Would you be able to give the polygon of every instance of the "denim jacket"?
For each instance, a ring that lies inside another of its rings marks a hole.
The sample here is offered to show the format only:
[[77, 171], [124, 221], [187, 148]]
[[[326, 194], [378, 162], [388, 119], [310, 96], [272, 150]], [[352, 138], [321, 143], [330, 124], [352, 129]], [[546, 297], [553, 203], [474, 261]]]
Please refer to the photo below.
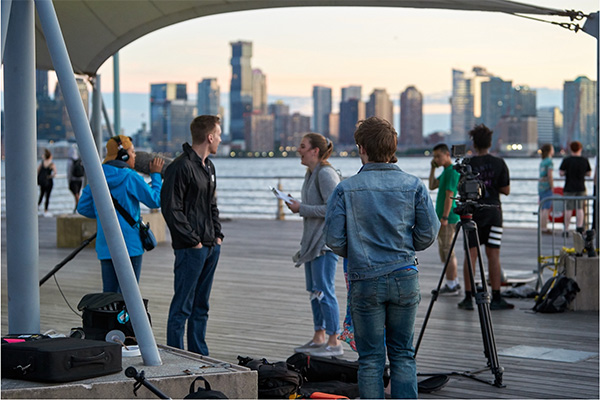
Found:
[[430, 196], [424, 184], [419, 178], [401, 171], [397, 165], [386, 163], [366, 163], [358, 174], [341, 182], [329, 198], [324, 231], [326, 244], [337, 254], [348, 259], [348, 280], [359, 280], [372, 278], [388, 274], [402, 267], [416, 265], [415, 251], [425, 250], [435, 241], [440, 225]]

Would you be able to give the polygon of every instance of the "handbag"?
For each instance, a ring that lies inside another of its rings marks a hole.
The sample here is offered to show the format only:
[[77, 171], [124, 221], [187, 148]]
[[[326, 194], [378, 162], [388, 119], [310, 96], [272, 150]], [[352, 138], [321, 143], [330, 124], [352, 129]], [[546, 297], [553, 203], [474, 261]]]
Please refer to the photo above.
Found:
[[141, 217], [139, 221], [136, 222], [131, 216], [118, 202], [111, 193], [111, 197], [114, 205], [117, 210], [132, 227], [137, 227], [139, 229], [139, 233], [143, 248], [147, 251], [149, 251], [155, 248], [157, 244], [157, 241], [152, 231], [151, 231], [149, 223], [147, 224], [144, 223]]

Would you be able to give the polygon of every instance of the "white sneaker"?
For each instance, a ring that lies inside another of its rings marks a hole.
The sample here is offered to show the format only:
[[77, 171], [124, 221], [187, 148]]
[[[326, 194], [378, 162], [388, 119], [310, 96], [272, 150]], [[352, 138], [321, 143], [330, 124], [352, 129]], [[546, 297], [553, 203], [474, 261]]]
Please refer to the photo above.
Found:
[[319, 348], [320, 348], [326, 343], [319, 343], [321, 344], [315, 343], [312, 340], [301, 346], [295, 348], [294, 351], [297, 353], [308, 353], [312, 350]]
[[52, 217], [52, 213], [48, 211], [47, 211], [43, 213], [43, 216], [46, 217]]
[[340, 344], [336, 346], [331, 346], [327, 345], [310, 351], [309, 354], [313, 356], [329, 357], [332, 356], [339, 356], [343, 355], [344, 351], [343, 350], [342, 344]]

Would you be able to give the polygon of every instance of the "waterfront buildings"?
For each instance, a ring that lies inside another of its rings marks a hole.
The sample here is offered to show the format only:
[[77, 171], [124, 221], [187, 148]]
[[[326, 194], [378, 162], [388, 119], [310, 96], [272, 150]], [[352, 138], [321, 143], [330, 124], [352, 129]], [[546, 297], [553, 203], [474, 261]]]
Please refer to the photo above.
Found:
[[329, 136], [329, 115], [332, 111], [332, 93], [331, 88], [323, 86], [315, 85], [313, 88], [313, 119], [312, 123], [313, 131], [321, 134], [327, 137]]
[[387, 89], [376, 88], [372, 92], [366, 105], [366, 118], [373, 116], [385, 119], [393, 124], [393, 104], [386, 90]]
[[598, 146], [596, 133], [598, 132], [596, 103], [598, 96], [596, 82], [591, 80], [584, 76], [580, 76], [572, 81], [565, 81], [563, 86], [564, 134], [561, 140], [562, 147], [566, 148], [570, 142], [576, 140], [582, 143], [584, 150], [597, 150]]
[[252, 42], [240, 41], [230, 43], [232, 50], [232, 56], [231, 60], [232, 74], [230, 90], [230, 137], [232, 141], [243, 141], [245, 136], [245, 129], [244, 114], [252, 111], [253, 104], [252, 95], [252, 80], [253, 78], [251, 65], [252, 49]]
[[253, 152], [268, 152], [274, 150], [274, 116], [269, 114], [264, 114], [258, 111], [256, 111], [244, 114], [245, 130], [245, 150]]
[[162, 84], [151, 84], [150, 108], [150, 132], [153, 151], [157, 152], [161, 152], [173, 155], [181, 151], [181, 144], [189, 140], [189, 126], [191, 121], [197, 114], [196, 104], [188, 100], [187, 93], [187, 85], [182, 83], [160, 83]]
[[198, 83], [197, 102], [197, 111], [198, 115], [216, 115], [221, 114], [220, 109], [220, 88], [216, 78], [205, 78], [200, 82]]
[[559, 149], [561, 146], [561, 135], [563, 127], [563, 114], [559, 108], [555, 106], [553, 107], [544, 107], [537, 110], [538, 128], [538, 145], [540, 146], [546, 143], [553, 144], [555, 148]]
[[338, 141], [341, 146], [352, 146], [355, 144], [354, 137], [357, 122], [365, 118], [365, 103], [358, 98], [351, 98], [340, 103], [339, 124], [339, 136]]
[[413, 86], [408, 86], [400, 96], [400, 135], [398, 143], [399, 147], [418, 147], [423, 146], [424, 142], [423, 137], [423, 95]]
[[450, 99], [451, 109], [451, 135], [450, 140], [454, 143], [464, 143], [468, 141], [468, 133], [481, 117], [482, 111], [482, 105], [481, 84], [489, 80], [491, 75], [485, 68], [476, 66], [472, 69], [472, 74], [468, 75], [463, 71], [455, 69], [452, 70], [452, 95]]
[[254, 112], [267, 113], [267, 94], [266, 77], [260, 69], [252, 69], [252, 111]]

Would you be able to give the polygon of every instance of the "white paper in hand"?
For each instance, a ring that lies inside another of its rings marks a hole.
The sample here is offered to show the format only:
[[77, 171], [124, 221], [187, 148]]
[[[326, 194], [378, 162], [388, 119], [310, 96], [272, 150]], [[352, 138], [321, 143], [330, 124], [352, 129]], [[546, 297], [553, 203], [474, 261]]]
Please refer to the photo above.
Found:
[[291, 204], [291, 201], [292, 197], [288, 195], [273, 187], [270, 187], [271, 190], [276, 197], [284, 201], [285, 203], [290, 204]]

